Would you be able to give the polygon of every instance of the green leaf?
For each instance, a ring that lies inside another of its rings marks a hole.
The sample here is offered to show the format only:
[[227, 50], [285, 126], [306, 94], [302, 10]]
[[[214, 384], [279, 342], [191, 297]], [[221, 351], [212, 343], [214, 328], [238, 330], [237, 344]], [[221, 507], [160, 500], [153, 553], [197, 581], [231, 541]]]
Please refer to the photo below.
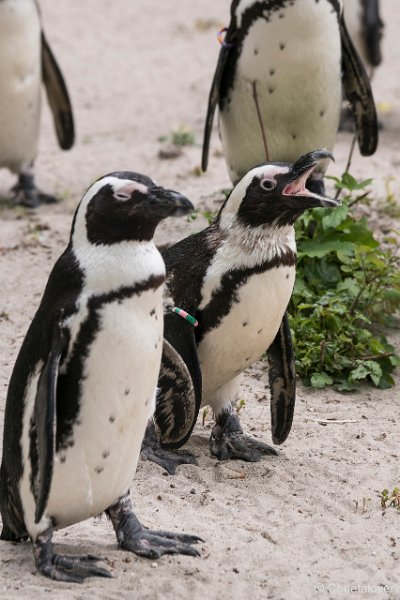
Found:
[[366, 379], [369, 376], [377, 387], [381, 378], [383, 374], [380, 366], [377, 362], [370, 360], [366, 361], [357, 361], [358, 365], [356, 368], [351, 371], [349, 378], [350, 381], [354, 381]]
[[335, 385], [335, 388], [339, 391], [344, 393], [349, 392], [357, 391], [358, 390], [360, 386], [356, 383], [350, 383], [348, 379], [343, 379], [340, 383]]
[[313, 286], [322, 285], [328, 287], [335, 285], [341, 280], [341, 276], [339, 268], [335, 264], [329, 263], [325, 260], [309, 262], [304, 268], [304, 272], [307, 282]]
[[324, 257], [332, 252], [342, 251], [341, 252], [351, 253], [353, 249], [352, 243], [348, 241], [342, 241], [338, 239], [336, 240], [329, 240], [325, 241], [313, 240], [304, 241], [298, 245], [298, 250], [299, 256], [305, 255], [310, 258], [320, 258]]
[[327, 373], [323, 372], [318, 372], [320, 373], [313, 373], [310, 380], [311, 382], [312, 387], [314, 387], [320, 389], [324, 388], [327, 385], [331, 385], [333, 384], [333, 380]]
[[381, 389], [386, 390], [384, 389], [389, 389], [394, 386], [395, 383], [393, 378], [389, 375], [384, 373], [379, 381], [378, 387]]
[[348, 207], [346, 204], [342, 204], [342, 205], [336, 208], [332, 209], [327, 209], [322, 219], [322, 225], [324, 232], [331, 228], [336, 229], [347, 217], [348, 211]]

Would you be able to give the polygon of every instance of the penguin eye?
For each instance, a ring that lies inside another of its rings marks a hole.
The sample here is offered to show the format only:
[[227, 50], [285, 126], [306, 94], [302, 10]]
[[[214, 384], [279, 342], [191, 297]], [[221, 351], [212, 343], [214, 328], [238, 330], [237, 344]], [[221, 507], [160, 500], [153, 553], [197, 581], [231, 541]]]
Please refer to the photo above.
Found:
[[274, 180], [268, 179], [263, 179], [260, 183], [260, 184], [263, 189], [267, 191], [271, 191], [276, 187], [276, 183]]
[[119, 191], [121, 192], [115, 192], [113, 195], [113, 197], [117, 200], [122, 201], [126, 201], [130, 199], [131, 197], [131, 195], [125, 192]]

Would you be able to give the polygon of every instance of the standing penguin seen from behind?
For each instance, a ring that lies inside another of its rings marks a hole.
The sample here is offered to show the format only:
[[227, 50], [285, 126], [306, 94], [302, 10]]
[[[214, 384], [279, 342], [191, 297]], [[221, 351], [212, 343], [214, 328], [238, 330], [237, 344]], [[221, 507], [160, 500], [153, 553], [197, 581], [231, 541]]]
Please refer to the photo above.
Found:
[[40, 123], [41, 103], [41, 85], [43, 80], [53, 117], [58, 141], [61, 148], [67, 150], [72, 147], [74, 140], [74, 127], [71, 104], [63, 77], [42, 29], [38, 5], [35, 0], [0, 0], [0, 167], [7, 168], [18, 176], [18, 182], [12, 189], [11, 199], [14, 203], [33, 208], [42, 203], [55, 202], [55, 198], [38, 190], [34, 182], [33, 166], [37, 153]]
[[[180, 462], [193, 462], [168, 451], [183, 445], [191, 434], [201, 405], [211, 405], [216, 421], [210, 440], [211, 451], [219, 460], [234, 459], [257, 461], [264, 454], [277, 454], [274, 449], [244, 434], [233, 406], [238, 398], [241, 374], [266, 351], [269, 364], [269, 380], [271, 395], [271, 424], [273, 441], [280, 445], [288, 436], [292, 423], [295, 400], [295, 375], [294, 358], [286, 310], [291, 296], [295, 278], [296, 245], [293, 223], [309, 207], [336, 207], [339, 202], [310, 192], [305, 186], [320, 162], [332, 157], [325, 148], [301, 156], [294, 164], [266, 163], [254, 168], [239, 181], [211, 225], [199, 233], [185, 238], [162, 253], [167, 269], [167, 297], [165, 304], [164, 348], [155, 415], [156, 430], [150, 428], [146, 433], [143, 450], [144, 456], [160, 464], [171, 473]], [[187, 312], [195, 321], [182, 318]], [[155, 434], [159, 436], [163, 451], [159, 446]]]
[[[375, 107], [368, 77], [348, 35], [344, 21], [342, 1], [336, 0], [233, 0], [231, 7], [231, 20], [222, 44], [210, 92], [204, 133], [202, 168], [207, 169], [210, 140], [215, 109], [219, 106], [219, 128], [224, 156], [232, 182], [236, 183], [254, 165], [264, 161], [293, 162], [300, 155], [322, 146], [332, 151], [337, 133], [342, 102], [342, 83], [354, 117], [360, 150], [363, 155], [373, 155], [377, 146], [377, 124]], [[324, 194], [323, 176], [327, 167], [327, 161], [321, 161], [306, 185], [318, 194]]]
[[106, 511], [113, 524], [120, 547], [140, 555], [155, 558], [166, 553], [199, 554], [191, 545], [201, 539], [190, 535], [144, 529], [133, 512], [129, 494], [146, 425], [153, 412], [163, 341], [163, 322], [162, 301], [165, 276], [164, 262], [152, 239], [157, 224], [166, 217], [186, 214], [194, 208], [186, 198], [177, 193], [158, 186], [148, 177], [133, 172], [114, 172], [98, 180], [87, 190], [75, 213], [69, 245], [53, 267], [41, 302], [27, 333], [17, 358], [9, 385], [5, 415], [3, 456], [0, 474], [0, 507], [3, 523], [1, 539], [15, 541], [31, 538], [37, 568], [44, 575], [61, 581], [78, 582], [89, 576], [110, 576], [109, 572], [96, 564], [97, 558], [90, 555], [77, 557], [55, 554], [51, 541], [54, 530], [68, 526]]

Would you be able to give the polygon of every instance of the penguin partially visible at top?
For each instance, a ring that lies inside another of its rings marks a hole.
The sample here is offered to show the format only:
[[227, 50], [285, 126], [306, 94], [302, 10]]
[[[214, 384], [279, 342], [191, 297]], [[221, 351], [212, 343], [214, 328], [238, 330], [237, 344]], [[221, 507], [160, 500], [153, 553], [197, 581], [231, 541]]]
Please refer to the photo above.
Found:
[[55, 198], [38, 190], [35, 183], [33, 169], [38, 147], [42, 93], [41, 86], [43, 80], [54, 120], [57, 137], [60, 147], [65, 150], [71, 149], [74, 141], [74, 125], [71, 104], [63, 77], [42, 29], [38, 4], [35, 0], [0, 0], [0, 167], [7, 168], [18, 176], [18, 181], [11, 191], [11, 199], [14, 203], [34, 208], [41, 203], [55, 202]]
[[379, 66], [382, 61], [382, 55], [381, 44], [383, 28], [383, 23], [380, 14], [379, 0], [344, 0], [344, 14], [347, 28], [353, 43], [362, 59], [365, 66], [371, 75], [375, 67]]
[[[355, 120], [360, 150], [363, 155], [371, 155], [376, 151], [378, 136], [375, 106], [368, 77], [348, 35], [343, 17], [343, 8], [341, 0], [233, 0], [231, 7], [231, 20], [223, 42], [210, 92], [204, 133], [202, 168], [207, 169], [210, 140], [215, 109], [219, 106], [219, 129], [225, 158], [231, 180], [234, 184], [254, 165], [263, 161], [277, 161], [292, 162], [300, 155], [322, 146], [332, 151], [337, 133], [342, 102], [342, 82]], [[307, 185], [317, 193], [324, 194], [323, 176], [327, 167], [326, 161], [318, 165]]]
[[[343, 0], [344, 8], [344, 15], [347, 29], [350, 37], [358, 53], [361, 58], [371, 80], [372, 80], [375, 68], [381, 64], [382, 58], [381, 43], [383, 23], [380, 17], [379, 4], [379, 0]], [[354, 132], [354, 121], [349, 107], [345, 106], [342, 110], [340, 122], [340, 129], [347, 131]], [[383, 124], [379, 122], [379, 127], [382, 128]]]
[[[294, 358], [286, 310], [295, 280], [296, 245], [293, 223], [307, 209], [313, 207], [336, 207], [339, 202], [313, 193], [306, 188], [306, 183], [323, 160], [329, 159], [331, 155], [325, 148], [303, 155], [294, 164], [274, 163], [263, 164], [250, 170], [235, 187], [212, 224], [198, 234], [192, 235], [172, 246], [163, 253], [167, 269], [167, 298], [164, 311], [164, 336], [168, 343], [164, 348], [155, 415], [156, 431], [148, 429], [143, 448], [144, 457], [160, 464], [171, 473], [179, 463], [189, 461], [168, 451], [184, 444], [190, 435], [197, 417], [200, 405], [211, 405], [216, 421], [210, 440], [211, 451], [219, 460], [234, 459], [257, 461], [264, 454], [277, 453], [271, 447], [243, 434], [237, 414], [233, 407], [238, 397], [242, 372], [267, 352], [271, 398], [271, 424], [273, 441], [280, 445], [288, 436], [292, 423], [295, 399], [295, 377]], [[164, 452], [160, 449], [154, 433], [158, 434]]]
[[96, 564], [96, 557], [59, 555], [52, 548], [52, 532], [106, 511], [113, 524], [120, 547], [142, 556], [156, 558], [165, 553], [179, 553], [195, 556], [199, 553], [191, 546], [201, 538], [173, 532], [156, 532], [143, 528], [133, 512], [129, 492], [147, 422], [153, 412], [163, 343], [163, 312], [162, 303], [165, 274], [164, 262], [152, 239], [157, 224], [166, 217], [186, 214], [194, 208], [186, 198], [177, 193], [158, 186], [148, 177], [133, 172], [114, 172], [96, 181], [83, 196], [73, 220], [70, 242], [51, 272], [41, 303], [25, 337], [11, 376], [5, 412], [3, 456], [0, 472], [0, 507], [3, 523], [1, 539], [15, 541], [31, 538], [37, 568], [45, 576], [61, 581], [78, 582], [89, 576], [110, 576], [109, 572]]

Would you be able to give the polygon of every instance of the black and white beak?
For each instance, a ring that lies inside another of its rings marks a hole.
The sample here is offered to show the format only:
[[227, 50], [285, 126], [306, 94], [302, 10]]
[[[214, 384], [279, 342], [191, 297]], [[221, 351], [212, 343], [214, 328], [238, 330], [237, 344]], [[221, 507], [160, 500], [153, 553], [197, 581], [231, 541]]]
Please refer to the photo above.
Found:
[[334, 160], [332, 155], [327, 149], [318, 149], [301, 156], [292, 166], [288, 174], [284, 176], [285, 181], [281, 191], [282, 195], [287, 197], [308, 199], [310, 206], [335, 207], [341, 204], [340, 200], [333, 199], [314, 193], [307, 189], [307, 182], [316, 168], [323, 160], [330, 159]]
[[160, 218], [173, 217], [178, 217], [188, 214], [194, 210], [193, 204], [183, 195], [178, 192], [164, 188], [160, 186], [155, 186], [148, 190], [148, 195], [145, 204], [152, 213]]

